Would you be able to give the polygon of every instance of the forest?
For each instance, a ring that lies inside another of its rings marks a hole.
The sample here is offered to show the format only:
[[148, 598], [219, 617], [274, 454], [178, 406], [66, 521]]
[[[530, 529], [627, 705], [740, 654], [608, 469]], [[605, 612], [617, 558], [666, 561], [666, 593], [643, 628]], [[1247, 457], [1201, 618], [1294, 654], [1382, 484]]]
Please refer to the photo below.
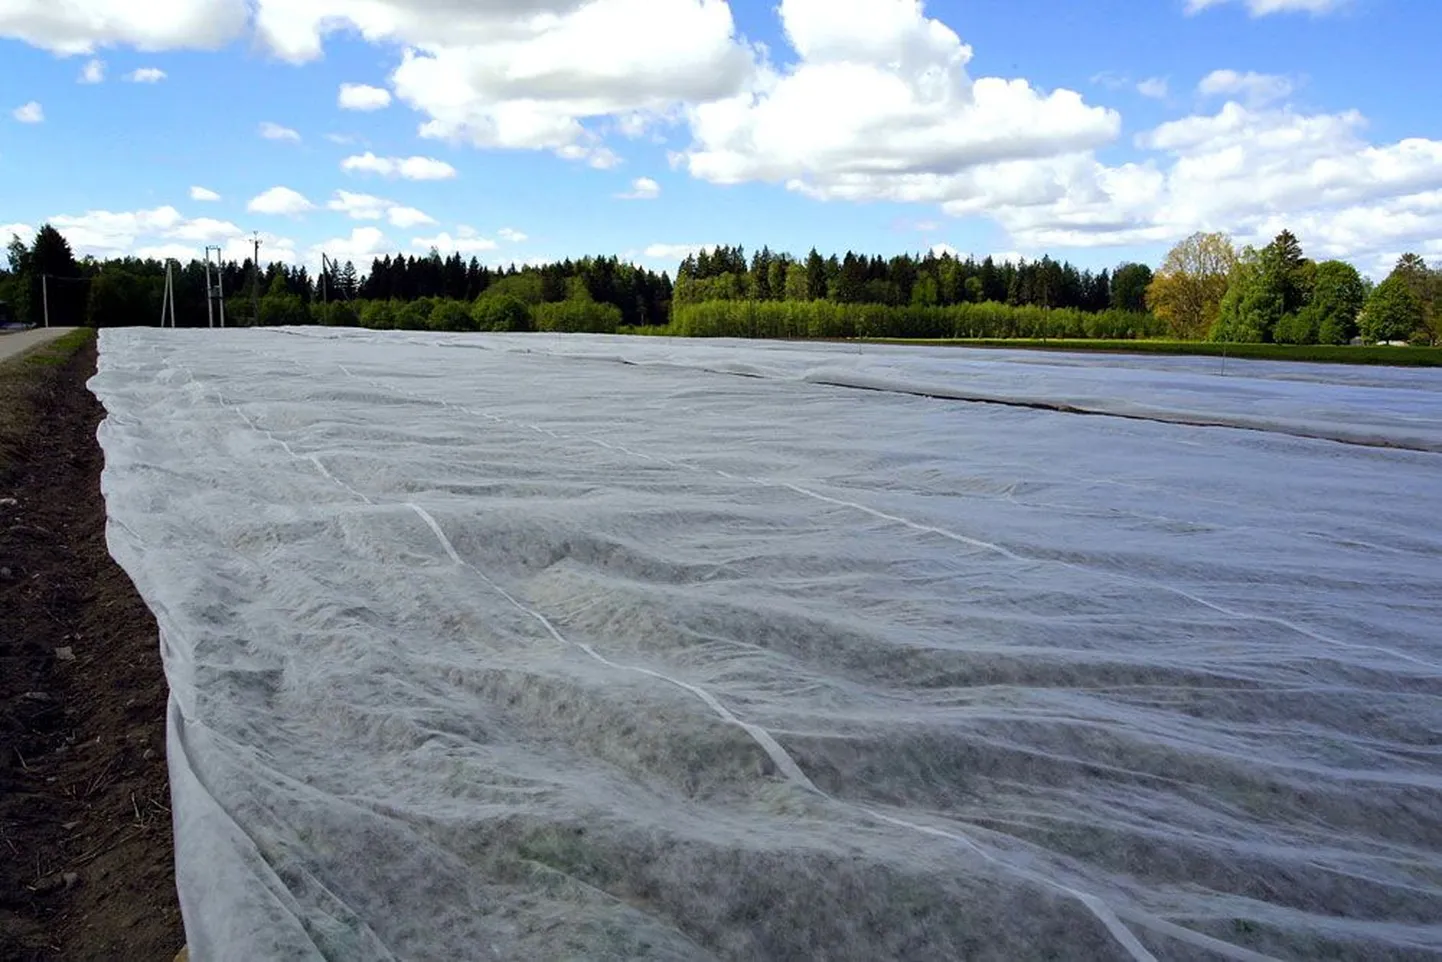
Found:
[[[1436, 344], [1442, 331], [1442, 273], [1415, 254], [1405, 254], [1385, 280], [1375, 286], [1350, 264], [1339, 260], [1312, 261], [1291, 232], [1283, 231], [1268, 246], [1237, 249], [1227, 234], [1194, 234], [1174, 246], [1159, 269], [1133, 262], [1094, 272], [1049, 257], [1011, 262], [935, 253], [881, 257], [849, 252], [824, 256], [814, 248], [801, 258], [762, 247], [748, 258], [742, 246], [703, 249], [681, 261], [674, 278], [608, 255], [501, 269], [439, 253], [376, 257], [363, 273], [350, 261], [314, 276], [303, 266], [228, 261], [220, 270], [227, 326], [322, 324], [408, 330], [622, 332], [691, 336], [804, 337], [1157, 339], [1292, 344], [1398, 343]], [[155, 259], [77, 259], [64, 236], [46, 224], [29, 245], [16, 236], [7, 247], [8, 268], [0, 271], [0, 314], [40, 324], [47, 306], [51, 323], [104, 327], [159, 322], [167, 266]], [[198, 259], [174, 268], [175, 313], [179, 326], [207, 325], [206, 266]]]

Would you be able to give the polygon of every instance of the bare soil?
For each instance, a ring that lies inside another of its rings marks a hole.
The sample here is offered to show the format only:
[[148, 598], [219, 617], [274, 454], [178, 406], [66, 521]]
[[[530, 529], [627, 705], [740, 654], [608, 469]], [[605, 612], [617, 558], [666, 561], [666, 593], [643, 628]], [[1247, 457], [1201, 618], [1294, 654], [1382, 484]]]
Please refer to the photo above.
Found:
[[96, 348], [92, 337], [72, 355], [56, 344], [0, 366], [0, 960], [171, 960], [185, 943], [175, 889], [164, 723], [168, 692], [160, 662], [157, 625], [128, 578], [107, 554], [105, 508], [98, 484], [104, 459], [94, 436], [104, 410], [84, 384], [95, 369]]

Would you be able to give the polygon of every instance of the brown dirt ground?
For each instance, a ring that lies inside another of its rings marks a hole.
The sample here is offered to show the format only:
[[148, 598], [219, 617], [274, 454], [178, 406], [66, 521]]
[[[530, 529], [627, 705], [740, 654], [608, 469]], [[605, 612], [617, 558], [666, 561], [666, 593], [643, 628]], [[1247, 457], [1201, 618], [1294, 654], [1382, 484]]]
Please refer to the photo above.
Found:
[[[98, 485], [103, 459], [94, 433], [105, 412], [84, 383], [95, 370], [96, 348], [92, 337], [73, 356], [57, 345], [0, 366], [0, 960], [171, 960], [185, 942], [175, 890], [164, 729], [167, 690], [159, 655], [156, 624], [126, 575], [109, 556], [105, 540], [105, 508]], [[74, 661], [56, 655], [61, 648], [72, 649]]]

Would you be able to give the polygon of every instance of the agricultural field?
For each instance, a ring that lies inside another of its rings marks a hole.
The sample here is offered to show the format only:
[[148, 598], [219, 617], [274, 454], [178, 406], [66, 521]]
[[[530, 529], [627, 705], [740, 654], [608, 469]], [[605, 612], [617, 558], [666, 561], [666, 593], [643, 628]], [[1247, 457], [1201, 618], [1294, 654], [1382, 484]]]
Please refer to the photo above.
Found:
[[960, 958], [1419, 959], [1442, 953], [1442, 826], [1435, 744], [1441, 723], [1442, 375], [1431, 370], [1323, 366], [1211, 359], [565, 335], [476, 335], [294, 328], [223, 331], [103, 330], [93, 389], [109, 413], [100, 428], [110, 548], [157, 618], [171, 696], [167, 722], [179, 896], [196, 958], [956, 959]]

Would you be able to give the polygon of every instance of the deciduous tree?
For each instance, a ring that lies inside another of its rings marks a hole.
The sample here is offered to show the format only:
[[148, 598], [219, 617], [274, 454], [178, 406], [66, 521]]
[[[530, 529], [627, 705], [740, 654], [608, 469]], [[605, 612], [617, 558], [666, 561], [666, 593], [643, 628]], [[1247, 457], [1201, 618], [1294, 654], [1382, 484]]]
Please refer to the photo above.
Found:
[[1422, 325], [1423, 315], [1422, 304], [1413, 293], [1405, 279], [1394, 272], [1376, 288], [1368, 300], [1359, 320], [1362, 338], [1370, 342], [1382, 342], [1407, 339]]
[[1408, 252], [1400, 258], [1392, 273], [1405, 284], [1421, 307], [1422, 317], [1416, 330], [1409, 333], [1419, 335], [1435, 346], [1442, 337], [1442, 269], [1435, 270], [1429, 267], [1420, 255]]
[[1167, 322], [1176, 336], [1189, 339], [1199, 339], [1205, 336], [1215, 323], [1219, 314], [1221, 301], [1227, 291], [1231, 272], [1236, 263], [1237, 255], [1229, 237], [1221, 233], [1196, 233], [1174, 246], [1147, 289], [1146, 304], [1158, 316]]
[[1210, 340], [1249, 343], [1263, 343], [1272, 341], [1274, 330], [1284, 313], [1284, 296], [1275, 283], [1265, 254], [1248, 246], [1239, 256], [1229, 276], [1227, 289], [1218, 307], [1217, 317], [1209, 333]]
[[1297, 316], [1316, 343], [1337, 345], [1349, 343], [1357, 334], [1357, 318], [1367, 299], [1366, 285], [1358, 271], [1352, 265], [1336, 260], [1328, 260], [1317, 264], [1312, 279], [1312, 291], [1307, 304]]

